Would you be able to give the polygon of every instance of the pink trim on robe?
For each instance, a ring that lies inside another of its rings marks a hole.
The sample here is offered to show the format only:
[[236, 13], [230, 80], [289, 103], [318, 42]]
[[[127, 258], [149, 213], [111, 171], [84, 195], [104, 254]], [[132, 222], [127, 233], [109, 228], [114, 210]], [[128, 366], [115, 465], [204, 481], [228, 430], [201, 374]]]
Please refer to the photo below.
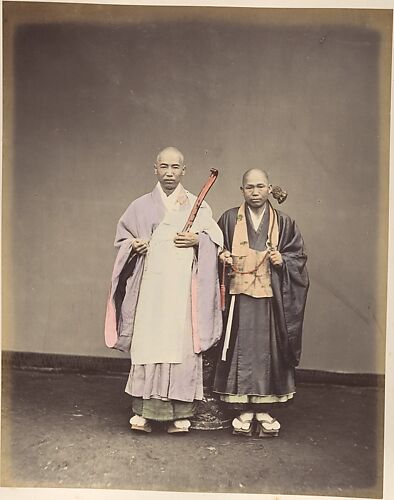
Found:
[[107, 304], [105, 322], [105, 343], [108, 348], [113, 348], [117, 342], [118, 338], [116, 322], [116, 313], [111, 294], [111, 290], [110, 289]]
[[194, 352], [198, 355], [201, 351], [201, 344], [198, 329], [198, 323], [197, 300], [198, 296], [197, 287], [197, 273], [193, 272], [192, 276], [191, 285], [191, 306], [192, 312], [191, 310], [192, 318], [191, 316], [192, 322], [192, 333]]

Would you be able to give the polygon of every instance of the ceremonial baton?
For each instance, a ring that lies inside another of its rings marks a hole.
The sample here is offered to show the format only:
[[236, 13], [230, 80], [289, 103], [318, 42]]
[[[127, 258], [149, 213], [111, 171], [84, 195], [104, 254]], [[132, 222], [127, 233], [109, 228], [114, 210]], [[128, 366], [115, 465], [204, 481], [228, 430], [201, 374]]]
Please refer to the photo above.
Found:
[[[182, 232], [188, 232], [191, 228], [199, 210], [208, 192], [216, 180], [218, 175], [218, 170], [211, 168], [209, 177], [196, 199]], [[194, 352], [198, 353], [201, 352], [201, 347], [196, 320], [197, 316], [197, 280], [194, 274], [192, 276], [191, 289], [192, 301], [191, 299], [192, 315], [192, 332]]]
[[182, 231], [183, 232], [188, 232], [190, 229], [204, 200], [208, 192], [216, 180], [218, 175], [218, 169], [211, 168], [209, 177], [207, 181], [201, 190], [196, 200], [190, 213], [187, 221]]

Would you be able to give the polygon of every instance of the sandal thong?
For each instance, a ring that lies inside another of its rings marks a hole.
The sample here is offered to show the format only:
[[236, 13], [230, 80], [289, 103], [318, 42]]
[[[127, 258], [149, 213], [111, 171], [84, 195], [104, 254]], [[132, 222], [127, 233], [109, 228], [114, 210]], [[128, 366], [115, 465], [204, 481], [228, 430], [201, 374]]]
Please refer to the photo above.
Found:
[[232, 422], [233, 430], [233, 435], [239, 435], [252, 436], [253, 432], [253, 418], [250, 420], [242, 421], [238, 418], [234, 418]]

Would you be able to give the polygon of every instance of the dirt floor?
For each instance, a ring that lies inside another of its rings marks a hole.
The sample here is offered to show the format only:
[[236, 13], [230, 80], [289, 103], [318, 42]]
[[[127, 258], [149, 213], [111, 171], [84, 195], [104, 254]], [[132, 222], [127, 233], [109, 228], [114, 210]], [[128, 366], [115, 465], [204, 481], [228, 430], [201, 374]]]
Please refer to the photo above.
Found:
[[281, 437], [268, 439], [233, 436], [229, 429], [213, 431], [192, 430], [188, 435], [168, 435], [164, 428], [158, 427], [149, 435], [129, 430], [130, 399], [124, 392], [126, 376], [84, 375], [21, 370], [15, 370], [3, 375], [2, 420], [2, 486], [101, 488], [215, 492], [327, 495], [377, 498], [382, 497], [383, 389], [372, 387], [353, 387], [299, 384], [294, 404], [279, 408], [274, 414], [282, 424]]

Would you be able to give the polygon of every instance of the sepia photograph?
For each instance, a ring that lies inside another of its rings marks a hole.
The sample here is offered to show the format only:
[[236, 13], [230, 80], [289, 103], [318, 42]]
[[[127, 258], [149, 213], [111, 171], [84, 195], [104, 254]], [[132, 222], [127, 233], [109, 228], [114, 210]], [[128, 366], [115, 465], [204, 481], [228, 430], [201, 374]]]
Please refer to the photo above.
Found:
[[90, 495], [190, 493], [259, 497], [387, 498], [387, 402], [386, 354], [389, 260], [390, 129], [393, 8], [321, 7], [206, 4], [200, 5], [2, 1], [3, 81], [2, 189], [1, 490], [5, 495], [29, 494]]

